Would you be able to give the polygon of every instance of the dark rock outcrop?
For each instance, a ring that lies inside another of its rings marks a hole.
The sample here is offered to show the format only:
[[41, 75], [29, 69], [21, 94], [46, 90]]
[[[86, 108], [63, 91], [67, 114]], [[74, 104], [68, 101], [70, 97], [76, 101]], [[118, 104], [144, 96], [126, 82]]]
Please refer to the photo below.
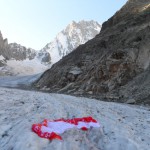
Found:
[[35, 59], [37, 58], [41, 63], [45, 64], [49, 64], [51, 61], [50, 53], [46, 51], [42, 50], [37, 51], [31, 48], [26, 48], [26, 47], [16, 43], [11, 43], [9, 44], [9, 48], [10, 54], [9, 59], [14, 58], [12, 59], [19, 60], [23, 60], [28, 59], [30, 60]]
[[[51, 69], [47, 70], [36, 83], [36, 87], [42, 88], [45, 87], [50, 88], [50, 91], [59, 91], [65, 93], [73, 94], [82, 95], [99, 98], [110, 101], [126, 102], [130, 99], [134, 99], [136, 105], [138, 103], [150, 104], [150, 80], [149, 76], [150, 60], [150, 0], [129, 0], [123, 8], [115, 14], [115, 15], [102, 25], [102, 29], [99, 35], [85, 44], [78, 47], [78, 48], [54, 65], [53, 65]], [[81, 72], [78, 74], [74, 74], [70, 73], [73, 68], [77, 68]]]
[[10, 43], [9, 46], [9, 50], [11, 54], [9, 57], [11, 57], [8, 59], [14, 58], [16, 60], [23, 60], [27, 59], [31, 60], [35, 58], [36, 54], [36, 51], [35, 50], [30, 48], [26, 48], [26, 47], [16, 43]]
[[[3, 37], [0, 31], [0, 56], [6, 58], [7, 60], [7, 56], [11, 55], [10, 54], [8, 50], [9, 49], [8, 40], [7, 39], [3, 39]], [[4, 64], [1, 59], [0, 61], [0, 66], [3, 66]]]
[[[24, 60], [28, 59], [31, 60], [37, 58], [42, 63], [47, 64], [51, 62], [51, 58], [49, 53], [45, 51], [40, 50], [38, 51], [35, 50], [31, 48], [26, 48], [26, 47], [16, 43], [12, 43], [8, 44], [8, 40], [7, 39], [3, 39], [3, 37], [0, 31], [0, 56], [5, 58], [3, 59], [7, 60], [14, 59], [20, 61], [20, 60]], [[6, 62], [1, 60], [0, 61], [0, 66], [2, 66], [6, 65]]]

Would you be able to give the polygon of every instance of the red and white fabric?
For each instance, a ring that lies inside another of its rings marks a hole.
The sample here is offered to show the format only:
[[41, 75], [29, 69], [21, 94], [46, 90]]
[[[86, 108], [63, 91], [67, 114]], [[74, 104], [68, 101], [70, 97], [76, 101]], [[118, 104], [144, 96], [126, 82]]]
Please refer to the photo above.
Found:
[[65, 131], [69, 129], [76, 128], [84, 130], [88, 130], [91, 127], [98, 127], [96, 128], [100, 127], [100, 125], [96, 120], [91, 117], [84, 117], [82, 118], [66, 119], [60, 119], [51, 121], [46, 119], [40, 124], [33, 124], [32, 127], [32, 131], [38, 134], [38, 136], [52, 140], [53, 139], [57, 139], [62, 140], [61, 136], [58, 134], [61, 134], [65, 132]]

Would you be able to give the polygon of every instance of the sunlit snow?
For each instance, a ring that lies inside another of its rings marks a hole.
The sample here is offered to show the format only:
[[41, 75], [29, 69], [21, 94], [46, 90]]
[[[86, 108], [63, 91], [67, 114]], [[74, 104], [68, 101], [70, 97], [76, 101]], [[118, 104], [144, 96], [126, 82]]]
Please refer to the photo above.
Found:
[[[78, 150], [80, 149], [85, 150], [89, 149], [96, 150], [100, 149], [105, 150], [149, 150], [150, 146], [150, 109], [145, 107], [137, 106], [131, 106], [123, 104], [119, 104], [107, 102], [104, 102], [92, 99], [76, 97], [58, 94], [49, 94], [38, 92], [32, 92], [20, 90], [12, 89], [0, 88], [0, 122], [1, 126], [0, 135], [0, 149], [5, 150], [11, 149], [16, 150], [24, 150], [28, 149], [33, 150], [37, 149], [42, 150], [47, 150], [51, 149], [60, 150], [60, 149], [67, 150], [75, 149]], [[55, 140], [50, 142], [46, 139], [41, 138], [31, 131], [31, 127], [33, 123], [37, 123], [43, 121], [44, 118], [51, 119], [68, 118], [79, 117], [83, 117], [86, 116], [91, 116], [95, 118], [103, 127], [99, 129], [91, 129], [88, 131], [83, 131], [75, 129], [69, 130], [62, 134], [63, 141]]]

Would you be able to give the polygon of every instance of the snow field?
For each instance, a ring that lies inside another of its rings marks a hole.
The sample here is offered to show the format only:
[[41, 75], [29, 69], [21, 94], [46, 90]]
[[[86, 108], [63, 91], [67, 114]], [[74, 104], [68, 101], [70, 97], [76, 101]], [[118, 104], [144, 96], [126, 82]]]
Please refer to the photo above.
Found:
[[[71, 150], [69, 149], [78, 150], [90, 150], [88, 149], [97, 150], [140, 150], [149, 150], [150, 146], [150, 109], [145, 107], [137, 106], [133, 106], [100, 101], [81, 97], [76, 97], [58, 94], [50, 94], [37, 92], [33, 92], [14, 89], [0, 88], [0, 122], [1, 126], [0, 135], [0, 149], [5, 150], [11, 149], [16, 150], [24, 150], [28, 149], [33, 150], [50, 150], [48, 149], [57, 150]], [[91, 129], [88, 131], [82, 131], [77, 129], [73, 129], [69, 130], [62, 134], [63, 141], [55, 140], [50, 142], [49, 140], [40, 138], [34, 133], [30, 130], [33, 123], [38, 123], [46, 119], [72, 118], [75, 117], [85, 117], [87, 116], [91, 116], [97, 120], [102, 126], [102, 128], [96, 129]]]

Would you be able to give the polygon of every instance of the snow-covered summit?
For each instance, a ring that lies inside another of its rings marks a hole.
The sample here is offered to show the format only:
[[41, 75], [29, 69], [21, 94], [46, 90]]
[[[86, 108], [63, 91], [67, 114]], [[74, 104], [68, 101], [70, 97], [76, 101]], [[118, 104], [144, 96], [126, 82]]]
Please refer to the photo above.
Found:
[[98, 22], [91, 20], [93, 21], [85, 21], [84, 20], [77, 22], [73, 21], [63, 30], [59, 33], [57, 35], [54, 40], [49, 43], [41, 50], [46, 51], [47, 51], [50, 53], [51, 57], [51, 63], [53, 64], [58, 61], [64, 56], [68, 54], [74, 50], [75, 48], [93, 38], [100, 32], [101, 26]]

